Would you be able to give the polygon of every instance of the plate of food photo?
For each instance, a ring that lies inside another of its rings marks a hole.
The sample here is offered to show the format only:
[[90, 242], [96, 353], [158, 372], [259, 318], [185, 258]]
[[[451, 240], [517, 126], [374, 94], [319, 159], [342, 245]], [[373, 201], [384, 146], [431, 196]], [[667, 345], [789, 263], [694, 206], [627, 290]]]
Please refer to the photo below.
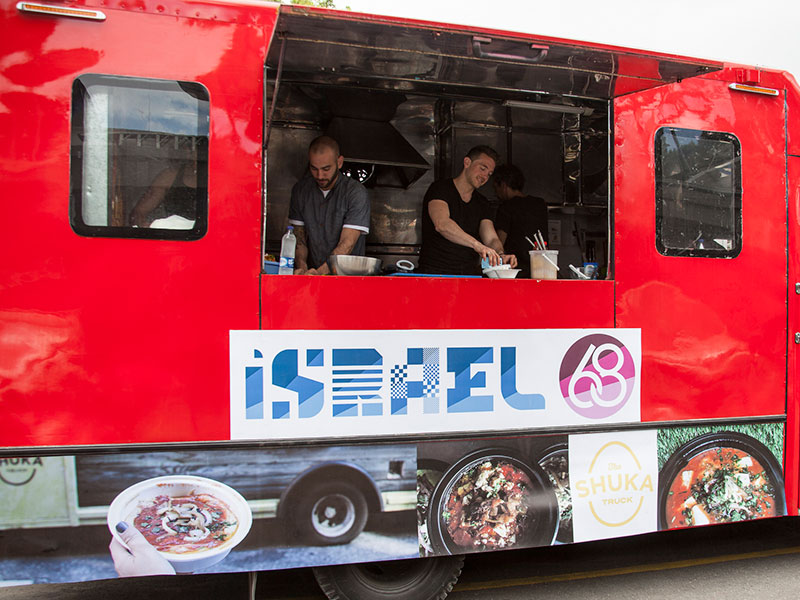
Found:
[[700, 435], [679, 447], [666, 462], [659, 475], [659, 522], [661, 529], [681, 528], [712, 524], [734, 522], [786, 515], [786, 504], [781, 466], [770, 450], [756, 439], [741, 433], [725, 431]]
[[494, 448], [470, 453], [451, 466], [438, 483], [431, 499], [428, 523], [431, 543], [437, 554], [455, 554], [520, 547], [551, 545], [555, 539], [559, 521], [559, 511], [557, 499], [549, 478], [537, 464], [529, 464], [509, 450]]

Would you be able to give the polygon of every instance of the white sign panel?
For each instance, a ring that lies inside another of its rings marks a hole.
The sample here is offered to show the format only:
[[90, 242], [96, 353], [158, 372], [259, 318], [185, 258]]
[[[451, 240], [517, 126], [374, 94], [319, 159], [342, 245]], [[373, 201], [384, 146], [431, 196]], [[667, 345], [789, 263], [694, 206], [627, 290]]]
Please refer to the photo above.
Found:
[[641, 335], [639, 329], [576, 330], [547, 330], [230, 331], [231, 439], [270, 439], [344, 437], [439, 432], [517, 430], [574, 425], [640, 422]]
[[658, 469], [656, 447], [657, 432], [653, 430], [640, 431], [577, 435], [569, 436], [569, 468], [573, 510], [574, 542], [611, 538], [657, 531], [657, 497]]

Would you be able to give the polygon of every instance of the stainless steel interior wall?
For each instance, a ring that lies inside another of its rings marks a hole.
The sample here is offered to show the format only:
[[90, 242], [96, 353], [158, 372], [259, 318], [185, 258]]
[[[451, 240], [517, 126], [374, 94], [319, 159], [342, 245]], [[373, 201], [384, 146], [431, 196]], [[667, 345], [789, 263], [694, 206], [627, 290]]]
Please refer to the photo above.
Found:
[[[497, 101], [443, 99], [420, 95], [403, 95], [391, 123], [433, 168], [406, 189], [390, 187], [368, 187], [371, 206], [371, 230], [367, 240], [367, 254], [384, 259], [384, 264], [393, 264], [398, 258], [409, 258], [415, 263], [421, 241], [421, 219], [424, 193], [436, 177], [453, 177], [461, 171], [464, 154], [475, 145], [489, 145], [497, 150], [503, 162], [510, 161], [522, 170], [526, 178], [525, 193], [544, 198], [551, 207], [551, 219], [561, 231], [560, 242], [552, 247], [562, 250], [564, 259], [579, 266], [583, 259], [574, 229], [605, 239], [597, 242], [596, 258], [602, 262], [607, 252], [607, 179], [608, 163], [607, 133], [593, 122], [606, 123], [602, 114], [592, 119], [543, 111], [505, 107]], [[277, 251], [287, 223], [290, 194], [293, 184], [307, 172], [307, 148], [312, 139], [323, 132], [326, 115], [325, 86], [311, 86], [288, 83], [283, 85], [267, 154], [267, 251]], [[496, 204], [491, 182], [479, 191]], [[582, 208], [584, 204], [598, 206], [590, 210]]]

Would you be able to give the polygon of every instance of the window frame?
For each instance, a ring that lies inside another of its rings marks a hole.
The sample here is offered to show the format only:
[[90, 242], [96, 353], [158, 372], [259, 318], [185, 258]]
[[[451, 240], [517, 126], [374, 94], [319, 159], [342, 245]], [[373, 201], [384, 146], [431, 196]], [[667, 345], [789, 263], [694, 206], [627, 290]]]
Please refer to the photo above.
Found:
[[[657, 251], [663, 256], [672, 257], [692, 257], [733, 259], [738, 256], [742, 249], [743, 238], [742, 233], [743, 222], [742, 209], [742, 161], [741, 142], [735, 134], [729, 132], [725, 132], [667, 126], [657, 128], [654, 137], [655, 215], [655, 242]], [[734, 222], [733, 243], [731, 249], [719, 248], [679, 248], [667, 247], [664, 243], [662, 237], [662, 228], [664, 216], [664, 205], [663, 190], [665, 184], [662, 171], [661, 148], [661, 138], [669, 132], [688, 133], [695, 134], [698, 139], [704, 140], [728, 142], [733, 144], [735, 158], [738, 166], [733, 171], [733, 218]]]
[[[73, 81], [71, 99], [70, 181], [69, 216], [70, 225], [74, 232], [85, 237], [195, 241], [204, 237], [208, 230], [209, 195], [208, 178], [208, 160], [210, 133], [210, 94], [205, 86], [197, 82], [90, 73], [80, 75]], [[197, 162], [196, 213], [195, 223], [193, 229], [174, 229], [108, 225], [88, 225], [83, 218], [83, 178], [85, 117], [85, 99], [88, 87], [92, 85], [104, 85], [115, 88], [124, 88], [154, 91], [174, 91], [176, 84], [189, 94], [206, 103], [205, 110], [199, 110], [197, 116], [200, 133], [198, 147], [204, 150], [204, 159]]]

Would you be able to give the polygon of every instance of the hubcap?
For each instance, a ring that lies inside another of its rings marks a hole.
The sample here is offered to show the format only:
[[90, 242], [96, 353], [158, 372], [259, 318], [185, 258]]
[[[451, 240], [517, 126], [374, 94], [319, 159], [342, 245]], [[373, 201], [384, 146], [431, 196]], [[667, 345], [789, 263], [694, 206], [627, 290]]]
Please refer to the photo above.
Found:
[[330, 494], [319, 499], [314, 505], [312, 511], [312, 524], [316, 532], [323, 536], [331, 538], [340, 536], [348, 532], [356, 521], [355, 507], [351, 499], [344, 494]]

